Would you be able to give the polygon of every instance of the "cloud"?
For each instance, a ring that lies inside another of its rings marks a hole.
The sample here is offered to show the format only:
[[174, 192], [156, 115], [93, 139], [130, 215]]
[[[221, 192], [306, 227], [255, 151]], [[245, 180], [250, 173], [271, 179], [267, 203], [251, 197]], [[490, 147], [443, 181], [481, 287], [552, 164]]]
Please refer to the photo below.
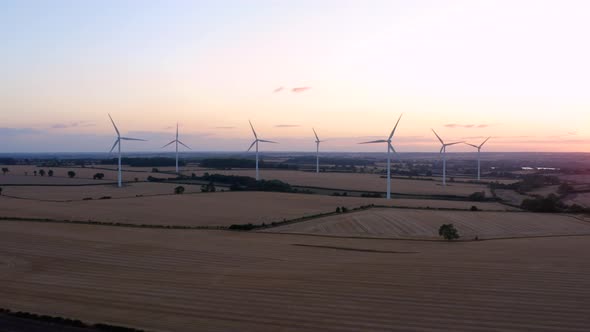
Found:
[[39, 130], [31, 128], [6, 128], [0, 127], [0, 135], [7, 135], [5, 136], [14, 135], [20, 135], [35, 134], [42, 133]]
[[273, 93], [277, 93], [283, 90], [285, 88], [282, 86], [278, 88], [277, 87], [274, 91], [273, 89]]
[[91, 127], [96, 126], [96, 124], [86, 121], [77, 121], [79, 122], [61, 123], [55, 124], [50, 127], [53, 129], [63, 129], [79, 127]]
[[486, 128], [490, 126], [489, 124], [458, 124], [453, 123], [449, 124], [445, 124], [444, 127], [451, 128]]
[[300, 127], [300, 125], [294, 124], [278, 124], [280, 125], [275, 125], [276, 128], [291, 128]]
[[310, 87], [296, 87], [291, 89], [292, 92], [297, 93], [304, 92], [312, 88]]

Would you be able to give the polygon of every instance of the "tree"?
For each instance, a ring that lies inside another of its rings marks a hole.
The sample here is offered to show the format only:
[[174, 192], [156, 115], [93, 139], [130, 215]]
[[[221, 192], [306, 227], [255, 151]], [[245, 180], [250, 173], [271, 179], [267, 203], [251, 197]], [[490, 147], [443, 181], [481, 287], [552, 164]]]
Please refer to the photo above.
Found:
[[211, 180], [208, 184], [204, 185], [201, 186], [201, 192], [215, 192], [216, 190], [216, 188], [213, 182]]
[[39, 175], [41, 176], [45, 176], [46, 173], [45, 170], [41, 169], [40, 171], [39, 169]]
[[453, 224], [444, 224], [440, 227], [438, 232], [440, 236], [444, 237], [445, 240], [451, 241], [460, 238], [460, 234], [459, 236], [457, 229], [454, 226]]
[[341, 208], [339, 207], [336, 208], [336, 213], [341, 213]]
[[77, 174], [73, 171], [68, 171], [67, 175], [71, 178], [74, 178], [76, 175]]
[[2, 194], [2, 188], [0, 186], [0, 197]]
[[97, 173], [93, 175], [93, 179], [96, 180], [96, 179], [101, 180], [104, 178], [104, 174], [102, 173]]
[[3, 175], [5, 175], [8, 171], [9, 173], [9, 169], [5, 167], [3, 167], [2, 170]]
[[175, 194], [183, 194], [185, 192], [185, 188], [183, 186], [179, 186], [175, 188], [174, 191]]
[[37, 177], [37, 171], [36, 170], [33, 172], [35, 177], [36, 175]]
[[54, 171], [53, 170], [49, 170], [48, 172], [48, 176], [51, 177], [54, 175]]

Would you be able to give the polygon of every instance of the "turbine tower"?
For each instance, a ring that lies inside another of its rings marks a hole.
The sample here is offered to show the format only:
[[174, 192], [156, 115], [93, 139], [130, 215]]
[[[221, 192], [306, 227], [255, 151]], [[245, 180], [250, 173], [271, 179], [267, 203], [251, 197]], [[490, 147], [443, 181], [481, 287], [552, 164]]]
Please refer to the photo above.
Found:
[[176, 138], [167, 144], [162, 147], [163, 148], [164, 148], [174, 143], [177, 143], [175, 144], [176, 152], [176, 173], [179, 174], [179, 159], [178, 144], [180, 144], [182, 145], [190, 150], [192, 149], [179, 140], [179, 135], [178, 124], [177, 122], [176, 134]]
[[387, 139], [383, 140], [378, 140], [360, 143], [358, 144], [364, 144], [383, 143], [387, 143], [387, 199], [391, 199], [391, 152], [397, 153], [396, 152], [391, 142], [397, 127], [403, 115], [403, 112], [398, 119], [392, 131]]
[[491, 137], [488, 137], [487, 139], [482, 142], [479, 146], [472, 144], [468, 143], [464, 143], [477, 149], [478, 153], [477, 166], [477, 180], [480, 181], [481, 179], [481, 161], [480, 156], [481, 150], [484, 145]]
[[250, 125], [255, 139], [247, 151], [248, 152], [249, 152], [255, 144], [256, 148], [256, 180], [259, 180], [259, 142], [268, 143], [274, 143], [276, 144], [277, 142], [267, 140], [259, 139], [250, 120], [249, 121]]
[[443, 186], [446, 186], [446, 150], [447, 146], [450, 146], [462, 143], [465, 143], [461, 141], [462, 142], [444, 143], [444, 142], [436, 132], [432, 129], [433, 132], [441, 143], [442, 145], [441, 149], [439, 153], [444, 155], [443, 156]]
[[312, 128], [313, 131], [316, 138], [316, 142], [315, 140], [316, 146], [316, 173], [319, 173], [319, 147], [321, 142], [326, 142], [320, 140], [314, 128]]
[[109, 153], [113, 153], [112, 152], [118, 145], [118, 188], [122, 187], [122, 180], [121, 159], [121, 141], [123, 140], [134, 141], [147, 141], [143, 139], [132, 138], [128, 137], [122, 137], [110, 114], [108, 114], [109, 117], [112, 123], [117, 134], [117, 138], [111, 149]]

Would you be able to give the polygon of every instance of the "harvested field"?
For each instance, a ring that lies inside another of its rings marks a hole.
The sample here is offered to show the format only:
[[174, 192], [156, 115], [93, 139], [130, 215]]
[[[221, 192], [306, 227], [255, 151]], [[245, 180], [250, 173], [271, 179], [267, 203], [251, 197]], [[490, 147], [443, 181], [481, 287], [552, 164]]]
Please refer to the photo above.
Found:
[[[372, 192], [385, 192], [386, 188], [386, 179], [375, 174], [329, 173], [322, 173], [318, 174], [311, 172], [293, 171], [271, 170], [262, 169], [260, 172], [261, 178], [269, 180], [276, 179], [286, 182], [292, 185], [314, 187], [328, 188], [342, 190], [352, 190]], [[491, 195], [488, 188], [484, 185], [464, 183], [449, 183], [445, 189], [439, 181], [430, 181], [406, 179], [392, 179], [392, 192], [397, 193], [419, 195], [438, 195], [467, 196], [475, 192], [485, 191], [488, 196]], [[200, 175], [206, 172], [229, 175], [254, 176], [254, 170], [208, 170], [195, 174]]]
[[588, 193], [579, 193], [571, 194], [567, 195], [565, 199], [563, 201], [565, 204], [570, 205], [576, 204], [587, 208], [590, 208], [590, 192], [586, 192]]
[[130, 198], [66, 202], [55, 202], [33, 201], [0, 196], [0, 211], [6, 216], [68, 220], [114, 222], [142, 224], [196, 226], [226, 226], [237, 224], [271, 222], [334, 211], [339, 206], [352, 208], [371, 203], [383, 202], [384, 200], [364, 198], [341, 198], [337, 197], [253, 192], [220, 192], [216, 193], [207, 193]]
[[[108, 182], [112, 182], [117, 180], [117, 175], [116, 166], [112, 165], [102, 165], [94, 167], [37, 167], [33, 165], [11, 165], [7, 168], [11, 171], [5, 175], [0, 175], [0, 184], [69, 184], [73, 182], [63, 182], [69, 180], [74, 180], [79, 182], [83, 180], [87, 183], [91, 180], [93, 181], [89, 183], [94, 183], [99, 180], [92, 180], [95, 173], [104, 173], [103, 181]], [[123, 181], [134, 181], [136, 177], [140, 181], [145, 181], [148, 176], [167, 177], [171, 175], [160, 173], [151, 173], [151, 168], [134, 168], [123, 165], [122, 170]], [[39, 171], [42, 169], [46, 171], [53, 170], [54, 177], [36, 175], [35, 177], [33, 171]], [[77, 174], [74, 179], [70, 179], [67, 175], [68, 171], [73, 171]], [[161, 168], [161, 170], [167, 170], [167, 168]]]
[[45, 224], [2, 221], [0, 225], [0, 306], [13, 309], [157, 331], [437, 331], [444, 329], [457, 331], [586, 331], [590, 323], [590, 268], [590, 237], [554, 238], [448, 243], [442, 242], [386, 241], [210, 231], [150, 230], [79, 225]]
[[[3, 191], [3, 195], [12, 196], [30, 199], [56, 201], [61, 201], [82, 200], [86, 198], [98, 199], [106, 196], [116, 198], [144, 196], [159, 195], [169, 195], [174, 194], [174, 189], [180, 184], [164, 183], [137, 182], [125, 185], [123, 188], [118, 188], [116, 184], [84, 186], [85, 187], [69, 186], [19, 186], [5, 187]], [[181, 184], [185, 189], [185, 193], [196, 193], [201, 191], [201, 185], [191, 185]]]
[[590, 235], [590, 223], [578, 219], [574, 217], [564, 215], [517, 212], [479, 212], [457, 211], [436, 211], [393, 209], [384, 208], [332, 216], [268, 229], [262, 232], [283, 233], [291, 233], [315, 235], [410, 239], [441, 239], [438, 235], [438, 229], [441, 225], [450, 223], [454, 224], [464, 239], [472, 239], [476, 236], [481, 239], [544, 236], [571, 235]]
[[[269, 223], [335, 211], [336, 207], [354, 208], [369, 204], [418, 208], [469, 209], [472, 205], [481, 210], [504, 211], [511, 208], [497, 203], [432, 200], [401, 199], [388, 201], [384, 199], [349, 197], [341, 197], [259, 192], [225, 192], [170, 195], [176, 185], [156, 183], [137, 183], [121, 189], [110, 186], [97, 186], [68, 188], [62, 187], [38, 188], [38, 192], [34, 191], [35, 187], [9, 187], [5, 189], [4, 195], [35, 198], [50, 197], [57, 200], [65, 200], [73, 197], [77, 201], [66, 202], [36, 201], [0, 196], [0, 218], [4, 216], [64, 220], [115, 222], [141, 224], [196, 226], [228, 226], [232, 224], [259, 223]], [[135, 197], [135, 193], [150, 193], [163, 192], [164, 196], [153, 196]], [[200, 186], [184, 186], [190, 191], [200, 191]], [[113, 199], [99, 200], [99, 197], [112, 195]], [[94, 200], [80, 200], [85, 197], [92, 197]]]
[[526, 199], [532, 198], [532, 196], [524, 195], [517, 192], [513, 190], [503, 189], [496, 189], [495, 192], [498, 198], [499, 198], [509, 204], [515, 205], [516, 206], [520, 206], [523, 200]]

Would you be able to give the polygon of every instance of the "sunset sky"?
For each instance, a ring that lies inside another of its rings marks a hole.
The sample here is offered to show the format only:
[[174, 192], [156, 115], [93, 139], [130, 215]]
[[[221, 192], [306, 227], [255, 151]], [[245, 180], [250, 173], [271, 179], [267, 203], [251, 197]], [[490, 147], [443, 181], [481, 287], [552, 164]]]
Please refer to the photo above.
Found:
[[[313, 126], [326, 141], [323, 151], [385, 151], [385, 146], [363, 146], [355, 143], [387, 136], [401, 112], [405, 113], [393, 143], [400, 152], [438, 151], [440, 145], [429, 128], [435, 128], [444, 139], [477, 143], [492, 135], [487, 151], [569, 151], [590, 152], [590, 1], [493, 0], [421, 1], [333, 1], [329, 0], [297, 1], [9, 1], [0, 2], [0, 152], [96, 152], [109, 150], [115, 135], [106, 113], [110, 113], [123, 133], [150, 141], [124, 144], [125, 151], [160, 151], [160, 147], [173, 138], [176, 121], [180, 123], [181, 139], [197, 151], [244, 151], [252, 140], [248, 119], [253, 122], [260, 136], [282, 143], [261, 148], [270, 151], [314, 151]], [[457, 146], [448, 151], [469, 151], [469, 147]]]

